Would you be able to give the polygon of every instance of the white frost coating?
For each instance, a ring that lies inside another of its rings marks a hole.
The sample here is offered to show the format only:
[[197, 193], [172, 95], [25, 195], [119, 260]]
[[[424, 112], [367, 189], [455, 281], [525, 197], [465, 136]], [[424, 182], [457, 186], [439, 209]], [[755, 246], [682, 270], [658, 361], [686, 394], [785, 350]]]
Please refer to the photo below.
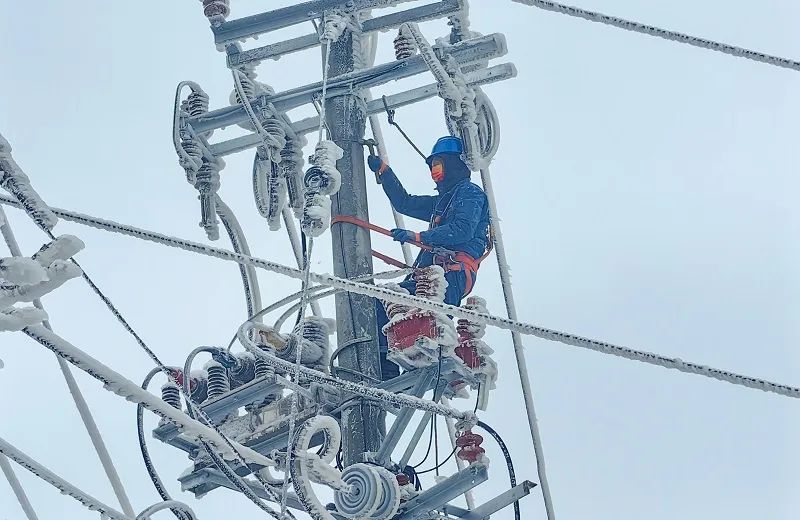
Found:
[[104, 384], [104, 388], [130, 401], [141, 405], [145, 408], [177, 425], [185, 435], [208, 442], [215, 447], [225, 459], [231, 460], [238, 455], [247, 462], [264, 466], [273, 466], [274, 462], [251, 449], [234, 442], [232, 443], [237, 453], [233, 452], [222, 436], [214, 430], [190, 417], [185, 413], [171, 406], [134, 383], [57, 335], [41, 326], [34, 326], [24, 330], [28, 335], [46, 347]]
[[[22, 308], [12, 308], [0, 309], [0, 332], [10, 331], [15, 332], [22, 330], [26, 327], [39, 324], [48, 319], [47, 313], [43, 310], [33, 307], [24, 307]], [[0, 363], [0, 368], [3, 366]]]
[[[341, 443], [341, 430], [336, 420], [328, 416], [316, 416], [305, 422], [298, 432], [291, 447], [293, 455], [289, 469], [297, 496], [309, 515], [315, 520], [334, 520], [334, 518], [320, 502], [313, 490], [312, 481], [327, 485], [335, 489], [347, 490], [347, 486], [341, 479], [341, 473], [330, 466], [339, 450]], [[312, 437], [318, 433], [323, 433], [325, 437], [323, 444], [323, 452], [318, 455], [308, 452]]]
[[800, 71], [800, 62], [739, 47], [660, 28], [567, 5], [545, 0], [511, 0], [517, 3], [571, 16], [616, 27], [621, 29], [640, 33], [719, 52], [760, 62], [779, 67]]
[[[440, 415], [461, 419], [472, 416], [471, 412], [461, 412], [428, 400], [402, 394], [397, 394], [373, 387], [366, 386], [348, 381], [335, 378], [319, 371], [300, 366], [299, 371], [302, 377], [310, 381], [324, 384], [359, 395], [386, 402], [396, 407], [409, 407], [424, 411], [431, 411]], [[249, 339], [249, 333], [253, 324], [249, 322], [242, 325], [237, 332], [237, 338], [244, 347], [271, 366], [282, 371], [293, 371], [298, 368], [295, 364], [283, 360], [263, 350]]]
[[[448, 314], [457, 317], [463, 317], [503, 329], [632, 360], [716, 379], [737, 385], [794, 398], [800, 399], [800, 388], [742, 375], [678, 359], [616, 345], [493, 315], [485, 315], [450, 305], [429, 301], [409, 295], [398, 294], [380, 287], [323, 274], [310, 273], [312, 282], [338, 289]], [[252, 266], [293, 278], [302, 280], [303, 274], [300, 270], [266, 260], [138, 228], [103, 219], [61, 209], [52, 208], [59, 217], [91, 227], [121, 234], [203, 255]], [[0, 202], [17, 207], [21, 205], [11, 198], [0, 196]]]
[[356, 30], [360, 30], [360, 24], [356, 14], [351, 13], [347, 13], [341, 10], [336, 9], [325, 12], [322, 30], [318, 40], [324, 44], [329, 44], [337, 41], [344, 33], [347, 29]]
[[60, 492], [73, 498], [92, 511], [96, 511], [110, 520], [134, 520], [133, 518], [108, 506], [54, 473], [0, 437], [0, 454], [4, 455], [46, 482], [57, 488]]
[[5, 281], [11, 284], [18, 285], [32, 285], [48, 280], [46, 269], [38, 262], [29, 258], [8, 257], [0, 259], [0, 282]]
[[31, 302], [58, 288], [70, 279], [81, 276], [82, 272], [78, 266], [72, 263], [61, 260], [56, 260], [46, 271], [48, 280], [36, 284], [19, 286], [0, 290], [0, 309], [7, 307], [19, 302]]
[[31, 185], [29, 179], [14, 160], [11, 153], [13, 148], [0, 133], [0, 185], [15, 197], [24, 209], [39, 226], [51, 230], [57, 222], [57, 217], [45, 203]]
[[38, 262], [44, 267], [48, 267], [56, 260], [67, 260], [85, 248], [84, 242], [77, 237], [72, 235], [61, 235], [49, 243], [44, 245], [39, 251], [31, 257]]

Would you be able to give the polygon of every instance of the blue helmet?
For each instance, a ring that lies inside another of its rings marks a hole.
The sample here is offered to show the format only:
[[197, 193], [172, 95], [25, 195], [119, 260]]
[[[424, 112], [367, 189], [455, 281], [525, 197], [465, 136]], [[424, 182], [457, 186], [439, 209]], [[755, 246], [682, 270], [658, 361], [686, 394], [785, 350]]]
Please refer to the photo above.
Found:
[[442, 154], [457, 154], [459, 155], [463, 153], [463, 144], [460, 138], [452, 136], [446, 136], [438, 139], [434, 146], [430, 155], [425, 161], [430, 165], [434, 156]]

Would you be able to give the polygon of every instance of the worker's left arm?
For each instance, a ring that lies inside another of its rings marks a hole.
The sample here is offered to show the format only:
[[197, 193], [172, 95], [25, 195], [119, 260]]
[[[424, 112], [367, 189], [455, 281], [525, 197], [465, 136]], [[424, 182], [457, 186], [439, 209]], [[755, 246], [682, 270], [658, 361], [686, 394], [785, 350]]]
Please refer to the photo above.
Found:
[[422, 243], [432, 246], [449, 247], [464, 243], [473, 238], [486, 202], [486, 196], [477, 186], [470, 184], [454, 195], [459, 197], [452, 202], [452, 216], [448, 218], [446, 222], [432, 229], [420, 232], [419, 237]]

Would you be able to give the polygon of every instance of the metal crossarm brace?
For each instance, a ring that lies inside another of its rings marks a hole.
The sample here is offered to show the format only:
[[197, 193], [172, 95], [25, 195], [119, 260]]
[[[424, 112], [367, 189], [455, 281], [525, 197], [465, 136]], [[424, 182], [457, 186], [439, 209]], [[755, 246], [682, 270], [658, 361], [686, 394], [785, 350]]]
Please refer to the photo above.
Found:
[[[428, 71], [428, 67], [422, 57], [417, 55], [409, 58], [342, 75], [328, 81], [327, 96], [331, 98], [348, 93], [355, 89], [370, 88], [396, 80], [410, 77]], [[461, 64], [475, 63], [503, 56], [507, 53], [505, 37], [501, 34], [493, 34], [458, 43], [450, 48], [450, 54]], [[263, 95], [254, 99], [252, 103], [254, 108], [266, 107], [271, 102], [279, 112], [285, 112], [303, 105], [311, 103], [321, 95], [322, 81], [272, 95]], [[248, 121], [249, 117], [243, 107], [237, 105], [209, 112], [200, 116], [186, 119], [186, 123], [198, 134]]]
[[[482, 69], [466, 74], [465, 78], [469, 86], [474, 87], [515, 77], [518, 72], [512, 63], [504, 63], [486, 69]], [[410, 105], [420, 101], [438, 96], [438, 85], [431, 84], [386, 97], [387, 105], [390, 109], [394, 109]], [[262, 140], [258, 134], [254, 133], [210, 145], [211, 152], [217, 157], [229, 155], [252, 148], [261, 144]], [[316, 131], [319, 125], [319, 117], [315, 116], [297, 121], [292, 124], [292, 128], [297, 135], [304, 135]], [[382, 99], [366, 102], [366, 115], [373, 115], [382, 113], [385, 109]]]
[[[413, 415], [415, 410], [411, 408], [403, 408], [395, 420], [385, 438], [376, 456], [376, 461], [383, 465], [387, 463]], [[421, 374], [417, 374], [418, 379], [416, 384], [410, 393], [416, 397], [422, 397], [428, 389], [434, 378], [434, 373], [435, 367], [430, 367]]]
[[488, 479], [487, 465], [476, 463], [428, 489], [406, 503], [403, 512], [398, 516], [398, 520], [412, 520], [418, 517], [419, 513], [441, 509], [445, 504], [484, 482]]
[[[383, 31], [395, 28], [407, 22], [420, 22], [437, 19], [457, 12], [462, 8], [460, 0], [442, 0], [433, 4], [429, 4], [399, 12], [365, 20], [362, 23], [362, 34], [378, 31]], [[235, 47], [229, 46], [227, 63], [230, 68], [235, 68], [268, 59], [275, 59], [286, 54], [300, 51], [318, 46], [320, 43], [318, 34], [314, 33], [280, 42], [245, 51], [237, 51]]]
[[[283, 387], [275, 382], [274, 377], [267, 377], [252, 381], [216, 399], [203, 403], [198, 407], [213, 421], [218, 421], [239, 407], [258, 401], [261, 397], [280, 391]], [[176, 425], [171, 422], [160, 426], [153, 431], [153, 437], [167, 443], [180, 433]]]
[[478, 507], [471, 511], [467, 511], [464, 515], [457, 515], [463, 520], [484, 520], [490, 517], [494, 513], [523, 498], [529, 494], [536, 484], [530, 481], [525, 481], [520, 484]]
[[[212, 26], [215, 42], [218, 46], [256, 36], [298, 24], [322, 18], [326, 10], [341, 8], [353, 12], [370, 9], [389, 7], [390, 2], [386, 0], [353, 0], [349, 1], [339, 0], [313, 0], [263, 13], [224, 22], [217, 26]], [[422, 11], [433, 8], [444, 9], [439, 4], [410, 9], [409, 12]], [[443, 11], [435, 16], [432, 12], [426, 19], [443, 16], [453, 11]], [[460, 0], [442, 0], [440, 4], [449, 5], [453, 3], [460, 4]], [[408, 13], [402, 12], [383, 18], [394, 18], [399, 19]], [[392, 0], [394, 4], [411, 0]], [[404, 20], [400, 20], [395, 25], [400, 25]], [[459, 4], [457, 9], [462, 8]]]
[[[189, 491], [199, 496], [203, 495], [219, 487], [223, 487], [235, 491], [239, 491], [222, 472], [213, 468], [205, 468], [181, 477], [177, 480], [181, 481], [183, 491]], [[274, 497], [268, 494], [261, 485], [251, 482], [245, 481], [253, 492], [262, 499], [270, 501], [274, 501]], [[297, 510], [304, 511], [304, 509], [294, 493], [287, 493], [287, 506]]]

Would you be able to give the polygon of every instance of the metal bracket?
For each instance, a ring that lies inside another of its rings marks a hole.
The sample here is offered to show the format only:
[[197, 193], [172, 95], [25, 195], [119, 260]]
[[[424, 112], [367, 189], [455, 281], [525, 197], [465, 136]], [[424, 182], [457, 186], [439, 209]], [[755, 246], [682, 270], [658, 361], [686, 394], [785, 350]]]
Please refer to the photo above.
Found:
[[[421, 6], [403, 11], [365, 20], [362, 24], [362, 33], [385, 31], [399, 26], [408, 22], [420, 22], [437, 19], [455, 13], [461, 9], [460, 0], [442, 0], [436, 3]], [[303, 36], [245, 51], [229, 53], [227, 61], [228, 67], [235, 68], [269, 59], [276, 59], [284, 55], [312, 48], [320, 45], [319, 36], [316, 32]], [[259, 29], [266, 27], [256, 24], [250, 29], [260, 32], [267, 32]]]

